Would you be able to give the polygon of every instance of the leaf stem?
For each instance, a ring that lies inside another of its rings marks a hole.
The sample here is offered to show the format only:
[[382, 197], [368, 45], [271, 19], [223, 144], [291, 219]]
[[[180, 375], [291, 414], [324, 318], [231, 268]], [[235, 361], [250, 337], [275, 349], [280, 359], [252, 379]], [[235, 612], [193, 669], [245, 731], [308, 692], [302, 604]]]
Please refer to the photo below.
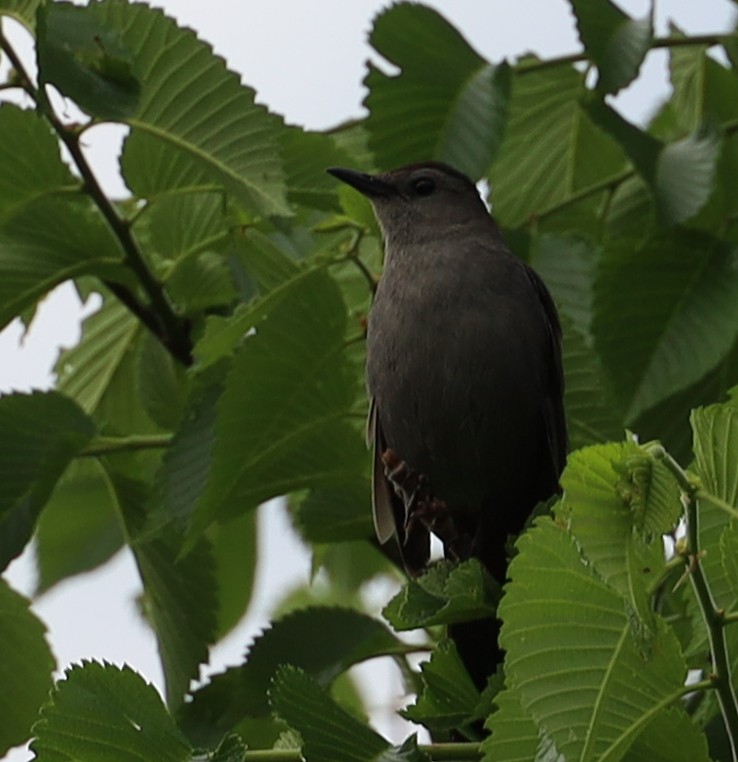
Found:
[[85, 156], [80, 144], [81, 129], [66, 126], [55, 114], [42, 90], [35, 87], [20, 58], [0, 28], [0, 48], [4, 51], [17, 74], [20, 85], [36, 103], [38, 109], [49, 122], [69, 152], [84, 182], [84, 187], [121, 245], [124, 255], [124, 263], [135, 275], [149, 300], [150, 305], [142, 304], [136, 295], [125, 286], [114, 281], [102, 280], [105, 285], [158, 339], [176, 360], [187, 366], [192, 365], [192, 344], [189, 334], [189, 323], [176, 314], [161, 284], [149, 269], [131, 231], [129, 222], [120, 216], [114, 205], [102, 189]]
[[628, 168], [617, 174], [604, 179], [599, 182], [579, 190], [574, 193], [562, 201], [547, 208], [535, 215], [536, 220], [541, 220], [569, 206], [577, 203], [591, 196], [604, 191], [609, 191], [614, 192], [618, 186], [637, 174], [634, 168]]
[[173, 435], [168, 434], [138, 435], [131, 435], [122, 437], [104, 436], [95, 437], [88, 446], [79, 453], [79, 457], [94, 457], [116, 453], [150, 449], [161, 449], [169, 446]]
[[699, 545], [699, 525], [698, 502], [700, 490], [699, 484], [685, 471], [661, 445], [654, 445], [648, 449], [653, 457], [660, 459], [672, 473], [681, 489], [686, 513], [688, 546], [690, 551], [683, 557], [688, 567], [690, 579], [706, 626], [712, 661], [712, 672], [708, 677], [709, 681], [714, 684], [731, 748], [732, 760], [738, 762], [738, 703], [732, 683], [730, 662], [724, 628], [725, 620], [725, 612], [717, 607], [702, 566]]
[[[419, 752], [427, 754], [433, 762], [464, 762], [468, 760], [481, 760], [482, 752], [479, 743], [437, 743], [439, 744], [418, 745]], [[299, 749], [280, 750], [276, 749], [266, 750], [246, 750], [242, 756], [243, 762], [300, 762], [303, 758]]]
[[[654, 38], [649, 49], [656, 49], [700, 45], [712, 46], [722, 44], [724, 40], [737, 37], [732, 33], [714, 33], [708, 34], [680, 37], [671, 36]], [[525, 74], [565, 65], [570, 65], [591, 60], [585, 51], [568, 54], [543, 60], [533, 60], [523, 61], [515, 65], [515, 72], [519, 74]]]

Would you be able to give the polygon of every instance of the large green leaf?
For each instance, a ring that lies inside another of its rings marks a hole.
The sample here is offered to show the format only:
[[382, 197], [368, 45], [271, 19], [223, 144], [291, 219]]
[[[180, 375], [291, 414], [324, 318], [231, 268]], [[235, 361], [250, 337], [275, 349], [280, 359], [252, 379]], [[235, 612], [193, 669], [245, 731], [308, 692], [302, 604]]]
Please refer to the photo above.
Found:
[[216, 637], [218, 641], [234, 628], [245, 614], [252, 599], [256, 573], [258, 544], [256, 512], [249, 512], [233, 520], [211, 526], [207, 533], [207, 537], [212, 546], [215, 565], [216, 587], [218, 598], [218, 616]]
[[452, 640], [444, 639], [434, 650], [429, 661], [420, 664], [422, 687], [415, 703], [402, 711], [402, 716], [411, 721], [425, 726], [431, 731], [448, 731], [470, 723], [471, 719], [477, 719], [475, 710], [479, 701], [479, 694], [460, 658]]
[[187, 555], [181, 555], [182, 537], [176, 526], [168, 526], [152, 538], [142, 533], [146, 519], [145, 508], [148, 496], [147, 485], [117, 473], [111, 468], [109, 473], [126, 527], [127, 538], [135, 557], [143, 587], [143, 609], [156, 635], [165, 676], [167, 704], [172, 708], [179, 706], [190, 687], [190, 682], [198, 677], [199, 665], [207, 661], [209, 645], [215, 642], [216, 636], [218, 602], [212, 549], [205, 539], [198, 541]]
[[408, 3], [398, 3], [381, 13], [375, 20], [369, 41], [379, 53], [402, 71], [391, 77], [372, 65], [364, 84], [370, 89], [365, 103], [371, 113], [366, 121], [369, 145], [378, 164], [385, 169], [415, 161], [434, 159], [446, 161], [476, 179], [482, 176], [489, 166], [500, 144], [505, 127], [510, 84], [509, 69], [505, 63], [494, 67], [473, 50], [457, 30], [436, 11], [426, 6]]
[[[510, 565], [511, 582], [499, 608], [504, 623], [500, 643], [507, 650], [506, 676], [510, 686], [518, 691], [522, 706], [568, 760], [620, 759], [642, 732], [647, 732], [652, 723], [657, 721], [661, 738], [675, 746], [675, 738], [694, 750], [690, 721], [678, 705], [687, 669], [674, 633], [662, 620], [656, 618], [645, 632], [624, 605], [624, 600], [585, 563], [572, 536], [545, 517], [518, 541], [519, 552]], [[705, 746], [692, 758], [707, 760]]]
[[81, 197], [60, 198], [51, 196], [39, 198], [28, 204], [0, 228], [0, 326], [7, 324], [18, 313], [32, 305], [42, 296], [59, 283], [84, 274], [95, 274], [116, 279], [123, 277], [119, 244], [100, 217], [92, 210], [87, 200]]
[[35, 540], [38, 574], [37, 593], [44, 592], [59, 582], [71, 576], [94, 569], [109, 560], [123, 543], [120, 520], [116, 510], [116, 501], [104, 469], [98, 461], [90, 458], [73, 461], [57, 484], [39, 520]]
[[[690, 416], [694, 439], [695, 468], [705, 489], [730, 505], [738, 508], [738, 468], [735, 455], [738, 450], [738, 408], [731, 404], [724, 404], [695, 409]], [[709, 550], [700, 561], [709, 581], [712, 594], [717, 606], [731, 611], [737, 603], [735, 586], [723, 562], [720, 550], [721, 538], [730, 525], [730, 516], [707, 501], [701, 501], [699, 508], [699, 539], [702, 550]]]
[[561, 480], [564, 496], [556, 514], [565, 518], [583, 553], [602, 579], [626, 598], [630, 598], [634, 609], [640, 608], [639, 591], [660, 578], [665, 561], [661, 536], [675, 529], [682, 512], [677, 484], [661, 462], [652, 460], [645, 450], [631, 441], [584, 448], [571, 454]]
[[[495, 216], [503, 226], [513, 228], [523, 225], [535, 216], [548, 213], [571, 200], [588, 188], [601, 185], [604, 180], [619, 175], [625, 166], [624, 156], [616, 144], [590, 121], [578, 103], [585, 92], [583, 74], [570, 67], [562, 66], [543, 69], [524, 69], [525, 64], [532, 67], [537, 61], [528, 58], [513, 79], [512, 96], [508, 126], [498, 157], [489, 174]], [[593, 197], [596, 203], [599, 197], [596, 193]]]
[[50, 127], [35, 111], [24, 110], [7, 102], [0, 105], [0, 225], [21, 211], [25, 205], [41, 197], [61, 193], [78, 192], [79, 184], [61, 158], [59, 144]]
[[279, 669], [270, 693], [271, 703], [278, 715], [299, 732], [305, 743], [300, 755], [307, 762], [371, 762], [379, 759], [379, 755], [389, 747], [388, 742], [337, 705], [311, 676], [296, 667], [287, 665]]
[[671, 83], [674, 91], [672, 98], [674, 112], [683, 135], [697, 132], [707, 118], [718, 124], [731, 121], [738, 117], [738, 76], [734, 68], [727, 68], [709, 55], [707, 47], [698, 45], [672, 46], [669, 50], [669, 66]]
[[55, 368], [59, 390], [76, 401], [89, 414], [94, 412], [108, 389], [117, 370], [140, 336], [142, 327], [135, 317], [116, 299], [108, 298], [97, 312], [85, 319], [81, 341], [76, 346], [61, 352]]
[[255, 640], [249, 651], [246, 663], [213, 677], [210, 683], [194, 692], [192, 702], [182, 708], [183, 726], [202, 743], [206, 738], [220, 737], [244, 717], [265, 717], [268, 713], [267, 691], [279, 665], [288, 663], [298, 666], [317, 679], [325, 687], [353, 664], [380, 655], [405, 653], [409, 648], [396, 639], [379, 621], [353, 610], [322, 607], [313, 607], [290, 614], [278, 621]]
[[720, 151], [720, 143], [716, 134], [711, 131], [701, 130], [674, 142], [664, 143], [625, 120], [618, 112], [601, 100], [591, 100], [586, 107], [587, 112], [593, 120], [618, 142], [650, 189], [654, 198], [658, 215], [664, 226], [671, 226], [691, 219], [704, 207], [714, 190], [717, 163]]
[[610, 0], [569, 0], [576, 17], [579, 35], [586, 52], [598, 68], [598, 77], [597, 88], [606, 93], [615, 93], [635, 79], [651, 44], [653, 35], [652, 20], [649, 16], [641, 20], [632, 19]]
[[735, 253], [708, 237], [682, 231], [677, 234], [650, 239], [638, 246], [628, 242], [608, 246], [601, 257], [595, 287], [595, 311], [593, 328], [597, 346], [621, 404], [626, 411], [626, 422], [632, 422], [644, 411], [699, 380], [726, 358], [738, 336], [738, 272], [735, 267]]
[[34, 729], [35, 739], [31, 746], [39, 762], [98, 762], [102, 759], [113, 760], [138, 760], [142, 762], [186, 762], [192, 758], [192, 749], [167, 712], [155, 688], [128, 667], [121, 668], [108, 664], [87, 662], [66, 670], [64, 679], [59, 682]]
[[563, 362], [565, 373], [565, 393], [564, 397], [570, 448], [574, 450], [584, 446], [619, 438], [622, 432], [622, 422], [608, 388], [607, 381], [601, 362], [595, 350], [582, 334], [567, 320], [566, 316], [562, 316], [563, 342]]
[[[160, 11], [143, 4], [130, 4], [116, 0], [103, 0], [82, 8], [63, 3], [51, 3], [46, 14], [46, 36], [39, 41], [41, 79], [52, 77], [61, 92], [75, 98], [73, 71], [81, 69], [89, 76], [102, 74], [106, 82], [129, 76], [141, 83], [137, 99], [114, 117], [125, 121], [135, 131], [126, 148], [125, 177], [130, 186], [139, 196], [148, 196], [161, 181], [152, 177], [157, 164], [146, 163], [131, 144], [137, 132], [177, 150], [199, 172], [214, 183], [222, 184], [248, 207], [267, 213], [287, 213], [278, 140], [279, 121], [254, 103], [254, 92], [240, 84], [238, 76], [227, 70], [222, 59], [215, 56], [209, 46], [198, 40], [192, 31], [180, 28]], [[108, 117], [108, 103], [90, 92], [82, 106], [95, 116]], [[46, 71], [48, 48], [52, 44], [68, 62], [63, 68], [58, 61], [53, 72]], [[115, 50], [99, 49], [98, 36], [117, 41]], [[86, 55], [84, 50], [93, 50], [97, 44], [101, 59]], [[87, 30], [87, 41], [78, 29]]]
[[[545, 743], [551, 739], [541, 738], [537, 727], [530, 715], [522, 708], [519, 691], [508, 688], [495, 697], [496, 710], [485, 725], [493, 732], [482, 744], [483, 762], [499, 762], [503, 760], [511, 762], [525, 762], [536, 761], [547, 758], [542, 752], [551, 748]], [[544, 749], [540, 748], [545, 744]]]
[[0, 696], [0, 713], [3, 719], [0, 725], [0, 754], [5, 754], [10, 748], [26, 741], [31, 736], [31, 726], [37, 716], [39, 708], [46, 699], [52, 684], [52, 671], [55, 666], [53, 657], [45, 638], [45, 627], [30, 610], [28, 601], [10, 588], [4, 580], [0, 579], [0, 662], [0, 681], [5, 687]]
[[120, 30], [107, 27], [100, 19], [69, 4], [58, 2], [42, 5], [38, 14], [37, 58], [40, 88], [46, 89], [47, 84], [53, 84], [65, 95], [72, 98], [84, 111], [104, 119], [122, 119], [136, 112], [142, 86], [134, 70], [135, 59], [133, 50], [124, 43]]
[[93, 423], [71, 400], [55, 392], [7, 395], [0, 398], [0, 482], [3, 486], [0, 496], [0, 568], [5, 568], [11, 559], [20, 553], [30, 538], [38, 516], [60, 477], [72, 459], [87, 445], [94, 433]]
[[295, 290], [301, 288], [302, 281], [311, 277], [315, 269], [324, 266], [313, 262], [301, 265], [296, 262], [264, 234], [255, 229], [234, 241], [234, 252], [247, 277], [257, 285], [260, 297], [238, 306], [229, 318], [213, 317], [208, 319], [204, 335], [196, 345], [195, 352], [199, 365], [207, 366], [231, 354], [253, 327], [257, 324], [284, 299], [291, 299]]
[[335, 282], [325, 272], [317, 271], [307, 277], [261, 321], [256, 322], [235, 357], [225, 383], [225, 390], [218, 403], [212, 468], [206, 491], [197, 510], [196, 523], [203, 527], [222, 514], [225, 507], [239, 501], [241, 510], [293, 490], [330, 484], [362, 471], [366, 452], [359, 432], [349, 420], [350, 409], [359, 387], [345, 355], [346, 310]]
[[535, 237], [531, 243], [530, 264], [543, 279], [551, 293], [559, 309], [580, 333], [586, 337], [590, 335], [593, 309], [593, 284], [599, 252], [598, 248], [585, 238], [569, 235], [542, 234]]
[[[295, 519], [303, 537], [312, 543], [339, 542], [365, 539], [373, 535], [370, 498], [371, 488], [369, 479], [357, 473], [350, 478], [338, 483], [310, 491], [296, 506], [294, 511]], [[369, 460], [368, 454], [366, 460], [368, 466]]]

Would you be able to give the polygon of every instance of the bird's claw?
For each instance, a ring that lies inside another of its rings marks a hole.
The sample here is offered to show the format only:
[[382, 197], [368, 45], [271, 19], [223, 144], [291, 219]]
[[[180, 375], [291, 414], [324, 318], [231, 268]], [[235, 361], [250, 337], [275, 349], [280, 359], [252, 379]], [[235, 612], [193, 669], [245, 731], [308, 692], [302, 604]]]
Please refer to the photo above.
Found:
[[386, 476], [405, 505], [406, 517], [403, 529], [406, 543], [418, 522], [440, 539], [450, 557], [454, 560], [468, 559], [471, 548], [471, 538], [465, 533], [460, 532], [454, 520], [453, 514], [445, 501], [433, 495], [426, 476], [414, 470], [390, 448], [380, 454]]

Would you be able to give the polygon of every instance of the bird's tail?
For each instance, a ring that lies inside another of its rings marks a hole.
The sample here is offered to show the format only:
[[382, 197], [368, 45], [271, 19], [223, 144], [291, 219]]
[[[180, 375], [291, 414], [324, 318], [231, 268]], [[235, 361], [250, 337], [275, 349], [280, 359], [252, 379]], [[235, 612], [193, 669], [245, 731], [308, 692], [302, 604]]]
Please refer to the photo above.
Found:
[[496, 617], [488, 617], [483, 619], [453, 624], [448, 627], [448, 635], [454, 642], [461, 659], [477, 689], [481, 692], [486, 687], [488, 679], [502, 662], [504, 654], [498, 643], [501, 622]]

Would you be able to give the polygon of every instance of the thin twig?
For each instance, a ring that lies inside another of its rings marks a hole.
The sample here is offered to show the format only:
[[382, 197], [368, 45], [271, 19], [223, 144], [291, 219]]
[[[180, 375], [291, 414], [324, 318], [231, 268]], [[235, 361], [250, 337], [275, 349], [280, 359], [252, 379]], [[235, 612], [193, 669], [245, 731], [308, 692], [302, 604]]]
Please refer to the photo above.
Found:
[[733, 762], [738, 762], [738, 703], [732, 683], [730, 662], [725, 635], [725, 613], [717, 607], [702, 566], [699, 545], [699, 530], [698, 497], [701, 488], [681, 467], [661, 445], [655, 445], [648, 449], [653, 457], [660, 459], [674, 476], [682, 492], [686, 513], [689, 552], [683, 557], [688, 566], [690, 579], [706, 626], [712, 662], [712, 672], [707, 678], [714, 684], [730, 744]]
[[[655, 38], [651, 44], [650, 49], [656, 49], [689, 46], [694, 45], [704, 45], [709, 47], [722, 44], [726, 39], [733, 39], [737, 36], [733, 33], [714, 33], [712, 34], [697, 35], [685, 37], [665, 37]], [[585, 50], [577, 53], [568, 54], [543, 60], [534, 60], [522, 61], [514, 66], [517, 74], [525, 74], [565, 65], [570, 65], [591, 60]]]
[[79, 453], [79, 457], [94, 457], [119, 453], [150, 449], [162, 449], [168, 447], [172, 442], [172, 434], [155, 434], [153, 435], [131, 435], [122, 437], [104, 436], [95, 437], [88, 446]]
[[35, 87], [22, 62], [0, 29], [0, 47], [5, 53], [17, 73], [19, 84], [32, 98], [66, 147], [83, 179], [84, 187], [121, 245], [124, 253], [124, 263], [136, 276], [151, 305], [141, 303], [135, 294], [121, 284], [113, 281], [102, 280], [106, 286], [161, 342], [173, 357], [185, 365], [192, 364], [192, 348], [188, 322], [175, 313], [162, 285], [151, 272], [132, 234], [129, 223], [121, 217], [113, 204], [103, 191], [80, 146], [80, 130], [67, 127], [55, 114], [43, 92]]

